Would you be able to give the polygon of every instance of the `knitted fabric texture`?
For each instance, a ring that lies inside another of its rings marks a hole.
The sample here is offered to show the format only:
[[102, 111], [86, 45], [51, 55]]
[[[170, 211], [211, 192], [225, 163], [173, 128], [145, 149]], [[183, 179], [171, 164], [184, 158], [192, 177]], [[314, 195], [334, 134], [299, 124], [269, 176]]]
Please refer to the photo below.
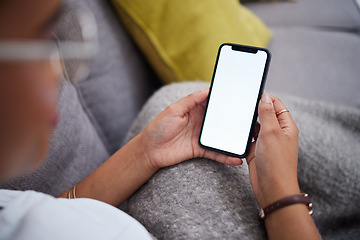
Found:
[[[266, 232], [263, 224], [257, 222], [256, 216], [258, 209], [250, 184], [246, 163], [242, 166], [229, 166], [206, 159], [193, 159], [173, 166], [161, 169], [130, 198], [127, 203], [127, 212], [138, 220], [158, 239], [266, 239]], [[321, 234], [324, 239], [354, 239], [360, 237], [360, 210], [358, 206], [360, 199], [360, 123], [360, 109], [351, 108], [274, 94], [282, 99], [300, 129], [299, 142], [299, 158], [298, 177], [301, 190], [309, 194], [314, 206], [314, 220]], [[166, 86], [161, 89], [147, 102], [128, 134], [126, 140], [128, 141], [145, 128], [152, 119], [169, 105], [192, 92], [200, 90], [208, 85], [204, 83], [178, 83]]]

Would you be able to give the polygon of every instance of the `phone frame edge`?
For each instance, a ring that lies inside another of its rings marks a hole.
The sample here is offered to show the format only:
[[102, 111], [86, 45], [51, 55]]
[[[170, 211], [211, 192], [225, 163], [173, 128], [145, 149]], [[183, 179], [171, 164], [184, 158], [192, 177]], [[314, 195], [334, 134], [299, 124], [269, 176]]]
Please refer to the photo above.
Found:
[[[210, 85], [209, 93], [206, 105], [200, 132], [198, 140], [199, 145], [203, 148], [209, 150], [220, 153], [230, 156], [240, 158], [245, 158], [249, 153], [252, 140], [258, 115], [258, 108], [259, 102], [264, 91], [266, 81], [271, 60], [271, 53], [268, 49], [264, 48], [246, 45], [237, 44], [233, 43], [222, 43], [219, 47], [214, 68]], [[244, 153], [240, 155], [238, 154], [210, 147], [202, 144], [201, 142], [201, 138], [205, 119], [208, 106], [213, 85], [214, 79], [216, 72], [219, 58], [222, 47], [227, 45], [232, 46], [237, 46], [246, 48], [250, 48], [260, 50], [266, 52], [267, 56], [266, 60], [263, 74], [260, 86], [252, 122], [246, 147]]]

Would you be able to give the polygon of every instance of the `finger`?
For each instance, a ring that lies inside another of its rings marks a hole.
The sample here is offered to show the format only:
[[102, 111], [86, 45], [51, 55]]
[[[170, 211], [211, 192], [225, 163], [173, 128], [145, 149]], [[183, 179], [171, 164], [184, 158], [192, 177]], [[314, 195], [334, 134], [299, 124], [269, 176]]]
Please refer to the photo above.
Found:
[[230, 165], [242, 165], [243, 163], [242, 159], [235, 157], [228, 156], [224, 154], [223, 154], [208, 150], [205, 150], [204, 157], [210, 159], [217, 161], [221, 163], [227, 164]]
[[[283, 129], [288, 127], [292, 127], [296, 126], [296, 125], [292, 118], [290, 113], [288, 112], [284, 112], [278, 115], [277, 114], [277, 119], [282, 130]], [[273, 96], [269, 96], [273, 99], [273, 103], [276, 114], [283, 110], [287, 110], [287, 109], [283, 102], [279, 99]]]
[[276, 117], [273, 101], [273, 100], [269, 94], [264, 93], [259, 103], [258, 109], [258, 113], [261, 124], [261, 131], [265, 130], [274, 129], [280, 129], [278, 121]]
[[258, 137], [260, 130], [260, 123], [258, 122], [256, 122], [255, 128], [253, 136], [254, 140], [256, 141]]
[[249, 165], [251, 161], [255, 158], [255, 152], [256, 142], [252, 142], [250, 148], [249, 153], [246, 158], [246, 161], [248, 165]]
[[200, 91], [191, 94], [181, 99], [175, 103], [168, 107], [173, 110], [175, 115], [182, 116], [187, 113], [193, 109], [197, 106], [204, 103], [208, 96], [209, 92], [209, 87], [206, 87], [206, 88]]
[[221, 159], [217, 160], [216, 158], [215, 160], [222, 163], [229, 165], [235, 165], [233, 166], [241, 165], [243, 164], [243, 160], [239, 158], [228, 156], [226, 156], [223, 160]]

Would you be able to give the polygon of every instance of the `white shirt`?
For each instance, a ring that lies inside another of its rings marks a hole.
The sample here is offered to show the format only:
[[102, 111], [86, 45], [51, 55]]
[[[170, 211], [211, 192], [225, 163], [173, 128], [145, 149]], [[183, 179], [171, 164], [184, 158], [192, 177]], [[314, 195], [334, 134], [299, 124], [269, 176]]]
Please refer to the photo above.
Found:
[[83, 199], [57, 199], [48, 195], [32, 191], [22, 191], [0, 190], [0, 206], [4, 207], [0, 212], [0, 239], [28, 240], [71, 239], [84, 239], [88, 240], [95, 239], [152, 239], [150, 235], [144, 227], [132, 217], [112, 206], [96, 200], [81, 198]]

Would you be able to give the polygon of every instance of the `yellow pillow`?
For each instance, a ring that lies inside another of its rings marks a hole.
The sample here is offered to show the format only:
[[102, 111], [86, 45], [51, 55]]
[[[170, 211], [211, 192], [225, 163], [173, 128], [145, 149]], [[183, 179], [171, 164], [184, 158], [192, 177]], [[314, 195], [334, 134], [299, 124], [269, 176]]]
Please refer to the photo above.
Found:
[[294, 2], [297, 0], [240, 0], [240, 2], [277, 2], [281, 1], [286, 2], [284, 1], [289, 2]]
[[230, 42], [263, 47], [267, 45], [271, 38], [271, 33], [261, 20], [246, 8], [241, 5], [238, 0], [210, 0], [204, 1], [188, 0], [111, 0], [124, 25], [164, 83], [176, 82], [190, 80], [211, 80], [214, 65], [218, 48], [222, 42]]

